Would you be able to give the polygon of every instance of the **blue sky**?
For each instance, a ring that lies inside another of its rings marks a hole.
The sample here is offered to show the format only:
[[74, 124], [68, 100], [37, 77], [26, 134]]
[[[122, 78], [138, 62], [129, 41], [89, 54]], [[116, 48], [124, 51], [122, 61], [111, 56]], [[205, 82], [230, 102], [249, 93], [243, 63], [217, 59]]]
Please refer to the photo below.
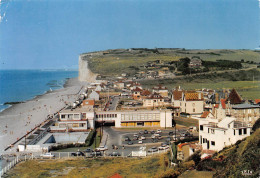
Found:
[[71, 68], [77, 68], [79, 53], [109, 49], [120, 48], [142, 47], [151, 48], [159, 47], [201, 49], [253, 49], [259, 47], [260, 43], [260, 13], [258, 0], [163, 0], [115, 0], [107, 1], [94, 0], [90, 1], [76, 0], [47, 0], [13, 1], [1, 0], [1, 7], [0, 40], [0, 69], [30, 69]]

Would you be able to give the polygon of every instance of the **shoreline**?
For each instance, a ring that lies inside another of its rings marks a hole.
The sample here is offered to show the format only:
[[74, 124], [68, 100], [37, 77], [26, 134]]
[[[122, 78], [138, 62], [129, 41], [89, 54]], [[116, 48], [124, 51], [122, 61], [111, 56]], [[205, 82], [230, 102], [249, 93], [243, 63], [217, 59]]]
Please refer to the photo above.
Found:
[[[8, 107], [1, 110], [0, 111], [0, 116], [1, 116], [3, 112], [8, 111], [8, 109], [12, 109], [11, 108], [16, 106], [17, 105], [25, 103], [41, 97], [42, 96], [46, 94], [51, 93], [58, 90], [63, 89], [70, 86], [69, 81], [74, 79], [74, 80], [78, 78], [65, 78], [65, 81], [61, 88], [58, 88], [51, 91], [50, 90], [46, 90], [41, 94], [36, 95], [32, 98], [25, 100], [20, 101], [16, 101], [14, 102], [19, 102], [21, 103], [13, 104], [6, 104], [8, 106]], [[4, 104], [2, 104], [2, 105], [6, 105]]]
[[[82, 82], [77, 79], [79, 78], [68, 78], [63, 85], [63, 87], [56, 90], [50, 91], [44, 92], [46, 93], [40, 95], [36, 95], [33, 99], [28, 100], [23, 103], [15, 104], [1, 112], [0, 115], [0, 119], [1, 123], [0, 128], [0, 153], [11, 144], [13, 143], [25, 135], [39, 124], [46, 120], [49, 115], [52, 115], [69, 104], [72, 104], [78, 97], [78, 93], [82, 91], [83, 86], [89, 85], [89, 82]], [[14, 148], [7, 151], [15, 151], [15, 146]], [[89, 81], [93, 81], [93, 78], [89, 78]]]

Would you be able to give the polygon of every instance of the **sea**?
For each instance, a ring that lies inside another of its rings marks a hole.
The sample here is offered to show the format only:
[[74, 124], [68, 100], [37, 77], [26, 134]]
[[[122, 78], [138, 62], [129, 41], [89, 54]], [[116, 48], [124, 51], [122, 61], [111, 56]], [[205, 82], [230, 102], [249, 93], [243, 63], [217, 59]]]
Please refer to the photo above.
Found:
[[48, 91], [56, 90], [62, 88], [68, 78], [73, 78], [78, 77], [78, 70], [0, 70], [0, 112], [1, 112], [12, 105], [6, 105], [3, 103], [10, 102], [20, 102], [32, 99], [38, 95], [42, 95]]

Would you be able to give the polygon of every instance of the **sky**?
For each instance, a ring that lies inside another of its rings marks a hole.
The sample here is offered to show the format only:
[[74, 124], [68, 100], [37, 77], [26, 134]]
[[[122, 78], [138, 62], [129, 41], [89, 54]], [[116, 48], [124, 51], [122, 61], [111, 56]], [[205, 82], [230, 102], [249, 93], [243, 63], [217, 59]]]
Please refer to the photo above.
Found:
[[254, 49], [259, 47], [260, 43], [260, 0], [143, 0], [33, 0], [1, 0], [0, 11], [0, 69], [45, 69], [78, 68], [78, 58], [81, 53], [102, 50], [120, 48], [164, 48], [209, 49]]

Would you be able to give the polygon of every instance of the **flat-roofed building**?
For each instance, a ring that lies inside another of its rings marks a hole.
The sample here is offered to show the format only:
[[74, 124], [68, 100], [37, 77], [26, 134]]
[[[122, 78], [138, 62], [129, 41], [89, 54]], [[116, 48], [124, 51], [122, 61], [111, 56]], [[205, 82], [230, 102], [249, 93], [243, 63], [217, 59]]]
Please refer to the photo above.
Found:
[[95, 120], [99, 122], [113, 122], [115, 123], [115, 127], [172, 127], [172, 111], [168, 110], [140, 110], [136, 111], [97, 111], [96, 114], [96, 118]]
[[59, 113], [59, 117], [57, 122], [55, 122], [54, 126], [50, 126], [51, 132], [84, 132], [88, 130], [89, 128], [93, 128], [95, 127], [94, 122], [94, 112], [93, 107], [89, 106], [90, 107], [87, 106], [79, 108], [75, 109], [72, 109], [68, 108], [64, 110]]
[[248, 136], [250, 136], [250, 131], [251, 127], [247, 127], [249, 126], [247, 124], [242, 122], [236, 121], [236, 119], [231, 117], [227, 117], [220, 121], [216, 119], [200, 119], [199, 122], [199, 142], [202, 146], [203, 150], [210, 150], [219, 151], [223, 149], [223, 148], [232, 144], [235, 144], [237, 141], [242, 139]]

